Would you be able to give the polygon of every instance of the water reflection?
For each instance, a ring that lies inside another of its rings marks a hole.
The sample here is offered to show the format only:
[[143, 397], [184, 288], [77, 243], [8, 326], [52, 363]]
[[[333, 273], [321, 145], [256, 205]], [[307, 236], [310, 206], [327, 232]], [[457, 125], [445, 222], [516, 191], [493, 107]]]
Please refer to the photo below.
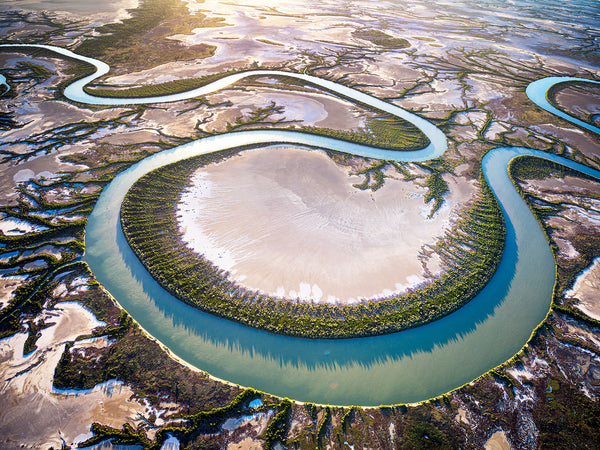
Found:
[[[274, 335], [205, 314], [173, 298], [150, 277], [128, 246], [116, 219], [121, 199], [131, 183], [116, 179], [103, 195], [88, 223], [86, 257], [98, 279], [147, 331], [161, 341], [180, 357], [218, 377], [296, 399], [343, 404], [373, 404], [415, 401], [435, 395], [469, 381], [510, 357], [520, 348], [548, 310], [554, 278], [554, 261], [542, 231], [506, 175], [507, 159], [499, 152], [491, 156], [486, 173], [507, 214], [507, 245], [499, 269], [490, 282], [475, 299], [455, 313], [425, 326], [390, 335], [356, 339], [332, 340], [311, 340]], [[128, 170], [119, 176], [135, 180], [140, 175]]]
[[[515, 244], [514, 227], [509, 223], [508, 232], [508, 247], [501, 264], [506, 269], [498, 271], [485, 289], [458, 314], [454, 313], [432, 324], [392, 335], [352, 339], [326, 340], [314, 340], [273, 335], [204, 313], [178, 300], [167, 292], [151, 277], [129, 247], [120, 227], [116, 226], [117, 245], [127, 269], [148, 300], [173, 327], [184, 330], [187, 335], [199, 338], [215, 347], [237, 352], [253, 357], [257, 354], [279, 362], [279, 365], [304, 366], [310, 369], [317, 367], [325, 368], [342, 367], [358, 363], [366, 368], [386, 362], [395, 361], [423, 352], [430, 352], [436, 347], [444, 346], [449, 342], [458, 342], [493, 315], [495, 310], [504, 300], [514, 277], [518, 253], [512, 248]], [[366, 345], [370, 348], [366, 354], [356, 353], [357, 344]], [[300, 345], [304, 348], [311, 348], [309, 352], [301, 351]]]

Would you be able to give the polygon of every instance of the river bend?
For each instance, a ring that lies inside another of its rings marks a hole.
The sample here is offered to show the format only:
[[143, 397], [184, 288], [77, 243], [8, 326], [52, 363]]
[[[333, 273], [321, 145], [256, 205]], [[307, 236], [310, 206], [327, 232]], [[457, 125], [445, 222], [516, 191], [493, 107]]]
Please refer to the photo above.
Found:
[[[75, 102], [99, 105], [122, 105], [179, 101], [219, 90], [247, 76], [266, 75], [293, 76], [322, 87], [328, 91], [401, 117], [417, 126], [429, 137], [431, 144], [425, 149], [413, 152], [390, 151], [298, 132], [279, 130], [243, 131], [208, 137], [155, 154], [140, 161], [115, 177], [103, 191], [87, 223], [84, 256], [96, 278], [145, 330], [185, 361], [219, 378], [297, 400], [342, 405], [371, 405], [415, 402], [439, 395], [468, 382], [508, 359], [520, 349], [549, 310], [556, 273], [554, 259], [546, 238], [536, 219], [515, 189], [507, 173], [508, 164], [515, 156], [528, 155], [548, 159], [600, 179], [600, 172], [566, 159], [528, 148], [514, 147], [497, 148], [487, 153], [481, 162], [484, 176], [500, 203], [507, 224], [507, 239], [505, 251], [497, 271], [485, 288], [463, 308], [439, 320], [420, 327], [384, 336], [339, 340], [309, 340], [270, 334], [209, 315], [187, 305], [171, 296], [154, 281], [127, 245], [118, 220], [121, 203], [127, 191], [137, 179], [154, 169], [193, 156], [245, 145], [288, 144], [335, 150], [367, 157], [400, 161], [422, 161], [441, 156], [446, 151], [446, 139], [442, 132], [426, 120], [396, 106], [345, 86], [304, 74], [259, 70], [231, 75], [192, 91], [150, 98], [107, 98], [90, 95], [83, 90], [84, 86], [108, 72], [110, 66], [91, 58], [83, 57], [65, 49], [44, 45], [28, 45], [49, 50], [94, 65], [96, 72], [67, 86], [64, 95]], [[546, 93], [554, 84], [565, 81], [596, 81], [570, 78], [545, 78], [528, 85], [527, 96], [539, 106], [588, 130], [596, 132], [600, 130], [554, 108], [547, 100]]]

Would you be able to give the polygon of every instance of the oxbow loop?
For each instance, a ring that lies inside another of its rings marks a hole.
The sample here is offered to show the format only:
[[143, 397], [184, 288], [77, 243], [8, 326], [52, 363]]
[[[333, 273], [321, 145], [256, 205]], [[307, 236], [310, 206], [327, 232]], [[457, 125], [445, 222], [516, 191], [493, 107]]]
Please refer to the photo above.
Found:
[[[86, 86], [109, 71], [107, 64], [56, 46], [31, 44], [4, 44], [0, 47], [40, 48], [93, 65], [95, 72], [66, 86], [63, 94], [72, 101], [97, 105], [122, 105], [173, 102], [208, 94], [249, 76], [263, 75], [296, 77], [333, 93], [396, 116], [418, 127], [430, 140], [426, 148], [410, 152], [391, 151], [304, 133], [281, 130], [257, 130], [212, 136], [158, 153], [142, 160], [116, 176], [102, 192], [87, 223], [85, 260], [98, 280], [147, 331], [188, 362], [210, 372], [214, 376], [288, 397], [337, 404], [386, 404], [411, 402], [433, 397], [469, 381], [505, 360], [519, 350], [548, 312], [555, 276], [554, 259], [543, 232], [527, 205], [513, 187], [506, 168], [518, 156], [531, 156], [545, 159], [599, 179], [600, 172], [568, 159], [527, 148], [506, 147], [493, 149], [482, 159], [482, 171], [490, 188], [498, 199], [508, 226], [504, 256], [494, 277], [472, 301], [455, 313], [421, 327], [383, 336], [349, 340], [315, 341], [280, 336], [249, 328], [205, 314], [177, 301], [154, 281], [126, 243], [118, 222], [121, 203], [136, 180], [155, 169], [187, 158], [249, 144], [289, 143], [342, 151], [360, 156], [401, 161], [423, 161], [443, 155], [447, 148], [446, 136], [428, 121], [399, 107], [346, 86], [305, 74], [259, 70], [230, 75], [190, 91], [161, 96], [140, 98], [101, 97], [86, 93]], [[592, 132], [600, 133], [600, 129], [559, 110], [549, 103], [546, 93], [555, 85], [568, 81], [600, 82], [570, 77], [549, 77], [531, 83], [526, 90], [528, 97], [540, 107]], [[505, 334], [505, 324], [511, 322], [511, 334]], [[341, 381], [331, 390], [332, 376]]]

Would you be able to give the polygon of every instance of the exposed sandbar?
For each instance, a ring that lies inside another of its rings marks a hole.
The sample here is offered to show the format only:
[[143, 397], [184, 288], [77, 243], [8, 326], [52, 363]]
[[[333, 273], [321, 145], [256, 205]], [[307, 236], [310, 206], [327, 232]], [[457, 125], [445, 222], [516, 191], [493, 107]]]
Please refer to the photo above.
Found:
[[224, 162], [199, 169], [192, 177], [191, 186], [184, 191], [178, 209], [178, 219], [185, 242], [196, 252], [230, 273], [230, 278], [246, 288], [275, 296], [319, 302], [353, 303], [365, 298], [381, 298], [426, 281], [427, 275], [418, 257], [424, 244], [432, 244], [449, 228], [454, 208], [450, 205], [461, 205], [475, 193], [472, 185], [464, 182], [459, 189], [453, 181], [445, 206], [431, 219], [426, 218], [432, 208], [424, 204], [423, 197], [426, 189], [414, 182], [388, 179], [382, 188], [374, 192], [360, 190], [352, 186], [364, 178], [347, 174], [347, 168], [338, 166], [322, 152], [287, 147], [269, 148], [244, 152]]

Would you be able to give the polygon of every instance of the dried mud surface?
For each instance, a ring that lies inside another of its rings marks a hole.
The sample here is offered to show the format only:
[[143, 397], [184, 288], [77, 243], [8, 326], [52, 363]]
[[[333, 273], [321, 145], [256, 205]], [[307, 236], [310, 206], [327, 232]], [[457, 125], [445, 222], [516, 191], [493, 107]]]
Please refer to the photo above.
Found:
[[250, 290], [258, 290], [274, 296], [310, 301], [346, 304], [356, 303], [362, 299], [385, 297], [417, 286], [439, 272], [441, 268], [423, 266], [419, 258], [424, 246], [433, 244], [451, 228], [451, 222], [459, 209], [475, 196], [474, 186], [465, 179], [455, 178], [451, 184], [445, 207], [429, 218], [431, 206], [424, 205], [423, 199], [426, 189], [411, 182], [391, 178], [376, 192], [358, 190], [352, 185], [361, 182], [361, 178], [338, 166], [323, 153], [291, 148], [270, 148], [245, 152], [222, 163], [198, 170], [191, 179], [191, 186], [183, 193], [177, 214], [184, 240], [196, 252], [203, 255], [219, 268], [228, 271], [231, 279]]

